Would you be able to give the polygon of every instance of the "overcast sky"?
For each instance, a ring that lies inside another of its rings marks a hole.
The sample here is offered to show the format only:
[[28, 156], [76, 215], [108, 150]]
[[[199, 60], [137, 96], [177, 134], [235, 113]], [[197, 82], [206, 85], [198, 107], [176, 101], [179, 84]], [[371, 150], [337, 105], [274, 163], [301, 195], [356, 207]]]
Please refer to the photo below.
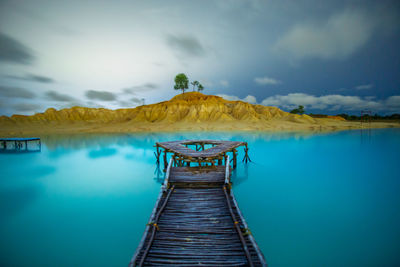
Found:
[[146, 104], [163, 101], [180, 92], [173, 90], [174, 76], [182, 71], [192, 80], [199, 80], [205, 87], [204, 93], [221, 95], [228, 99], [240, 99], [253, 103], [277, 106], [287, 111], [298, 105], [304, 105], [307, 112], [334, 114], [345, 112], [358, 115], [363, 108], [379, 114], [400, 113], [400, 1], [324, 1], [316, 0], [288, 1], [284, 0], [250, 1], [241, 0], [195, 1], [72, 1], [40, 0], [32, 1], [0, 0], [0, 115], [31, 114], [53, 107], [58, 109], [77, 105], [91, 107], [122, 108], [139, 106], [144, 99]]

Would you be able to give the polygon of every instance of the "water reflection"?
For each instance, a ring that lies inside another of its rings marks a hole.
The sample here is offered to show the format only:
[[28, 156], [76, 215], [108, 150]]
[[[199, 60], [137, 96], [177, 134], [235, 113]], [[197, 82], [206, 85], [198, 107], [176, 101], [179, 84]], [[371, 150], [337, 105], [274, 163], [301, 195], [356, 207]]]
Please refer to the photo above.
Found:
[[[93, 147], [105, 147], [113, 145], [122, 146], [133, 146], [137, 148], [147, 149], [152, 146], [157, 142], [162, 142], [175, 140], [196, 139], [210, 139], [221, 140], [221, 136], [225, 140], [238, 140], [251, 142], [257, 140], [272, 141], [276, 141], [294, 138], [297, 139], [306, 139], [316, 135], [316, 132], [308, 131], [303, 131], [301, 132], [217, 132], [195, 132], [173, 133], [145, 133], [123, 134], [84, 134], [62, 135], [52, 135], [42, 136], [43, 141], [49, 150], [55, 150], [60, 148], [65, 149], [85, 149]], [[320, 132], [318, 134], [326, 134], [329, 132]]]
[[6, 188], [0, 189], [0, 223], [7, 218], [21, 211], [29, 205], [32, 205], [34, 201], [38, 198], [40, 194], [40, 189], [36, 186], [25, 186], [20, 188], [10, 188], [12, 189]]
[[8, 165], [2, 165], [2, 171], [1, 169], [2, 178], [12, 179], [21, 178], [27, 178], [30, 180], [43, 177], [51, 174], [55, 173], [57, 168], [53, 166], [49, 165], [26, 165], [22, 168], [17, 166], [14, 164], [10, 164]]
[[[249, 173], [249, 165], [252, 165], [252, 163], [243, 163], [243, 168], [242, 172], [239, 168], [234, 169], [231, 174], [231, 179], [233, 186], [237, 186], [246, 181], [247, 179], [248, 181]], [[250, 167], [251, 169], [251, 166]]]
[[165, 176], [163, 171], [161, 170], [160, 165], [161, 164], [156, 164], [156, 167], [154, 171], [154, 175], [155, 175], [154, 179], [157, 183], [162, 184], [164, 181]]
[[93, 159], [105, 157], [109, 157], [114, 155], [117, 154], [117, 149], [113, 148], [100, 148], [102, 149], [94, 150], [89, 151], [88, 156], [89, 157]]

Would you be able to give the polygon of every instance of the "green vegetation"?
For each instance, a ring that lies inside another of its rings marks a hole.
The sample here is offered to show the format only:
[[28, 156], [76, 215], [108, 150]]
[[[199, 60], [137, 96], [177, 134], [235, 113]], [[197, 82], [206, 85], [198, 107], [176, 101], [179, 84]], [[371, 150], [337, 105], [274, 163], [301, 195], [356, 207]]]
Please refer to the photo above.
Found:
[[188, 85], [189, 81], [187, 77], [184, 73], [179, 73], [181, 74], [176, 75], [175, 79], [175, 83], [174, 88], [176, 90], [182, 90], [182, 92], [183, 94], [185, 90], [188, 89]]
[[198, 87], [198, 92], [205, 90], [204, 89], [203, 85], [199, 84]]
[[195, 91], [196, 86], [199, 86], [201, 84], [197, 81], [194, 81], [190, 83], [193, 85], [193, 91]]
[[377, 114], [373, 115], [366, 115], [360, 116], [344, 114], [345, 113], [341, 114], [336, 115], [342, 117], [345, 119], [351, 121], [358, 121], [363, 120], [380, 121], [399, 121], [400, 119], [400, 114], [395, 114], [383, 116]]
[[[179, 73], [181, 74], [176, 75], [175, 80], [174, 90], [182, 90], [182, 92], [183, 94], [185, 90], [188, 89], [189, 80], [187, 76], [183, 73]], [[202, 84], [199, 83], [201, 82], [195, 81], [194, 81], [189, 84], [193, 85], [193, 90], [194, 92], [197, 85], [198, 92], [199, 92], [205, 89], [204, 88]]]
[[[350, 114], [341, 113], [343, 114], [338, 114], [333, 116], [338, 116], [344, 118], [345, 120], [352, 121], [400, 121], [400, 114], [395, 114], [383, 116], [377, 114], [373, 115], [364, 114], [363, 116], [349, 115]], [[329, 115], [320, 114], [316, 114], [310, 113], [308, 115], [314, 118], [327, 118], [328, 116]]]
[[301, 115], [305, 113], [304, 106], [300, 105], [299, 104], [298, 108], [296, 108], [290, 111], [290, 113], [295, 114], [299, 114]]

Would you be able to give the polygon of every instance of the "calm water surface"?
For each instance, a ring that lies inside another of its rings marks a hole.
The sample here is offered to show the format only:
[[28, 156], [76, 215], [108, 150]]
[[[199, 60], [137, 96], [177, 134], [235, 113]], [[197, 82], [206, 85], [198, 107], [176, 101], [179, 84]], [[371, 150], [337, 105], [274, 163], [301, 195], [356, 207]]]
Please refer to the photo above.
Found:
[[43, 137], [42, 152], [33, 154], [0, 154], [0, 266], [126, 266], [140, 239], [158, 194], [163, 176], [155, 169], [154, 143], [160, 141], [201, 138], [248, 141], [253, 163], [246, 166], [240, 164], [233, 176], [235, 194], [241, 209], [270, 266], [400, 266], [400, 129], [383, 129], [368, 131], [348, 131], [324, 134], [276, 133], [208, 133], [56, 136]]

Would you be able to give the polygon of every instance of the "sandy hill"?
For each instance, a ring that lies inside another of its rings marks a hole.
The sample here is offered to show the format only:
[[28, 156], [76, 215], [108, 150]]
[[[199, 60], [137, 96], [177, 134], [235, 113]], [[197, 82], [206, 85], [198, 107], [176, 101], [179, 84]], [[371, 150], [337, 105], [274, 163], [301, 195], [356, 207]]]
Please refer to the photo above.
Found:
[[44, 113], [39, 113], [31, 116], [19, 115], [14, 115], [10, 117], [1, 116], [1, 122], [17, 123], [36, 122], [79, 122], [77, 121], [110, 123], [121, 122], [166, 122], [170, 123], [183, 122], [216, 122], [251, 121], [255, 122], [268, 121], [272, 119], [285, 119], [299, 122], [303, 121], [307, 122], [314, 121], [312, 118], [306, 115], [301, 116], [288, 113], [281, 110], [275, 107], [268, 107], [261, 105], [254, 105], [241, 101], [230, 101], [226, 100], [221, 97], [212, 95], [206, 95], [196, 92], [190, 92], [175, 96], [171, 100], [149, 105], [140, 106], [135, 108], [112, 110], [101, 108], [95, 108], [75, 107], [59, 110], [52, 108], [47, 109]]
[[39, 113], [31, 116], [15, 115], [8, 117], [4, 116], [0, 117], [0, 133], [9, 135], [54, 132], [120, 132], [153, 131], [201, 130], [285, 130], [335, 128], [352, 127], [349, 122], [338, 121], [333, 118], [323, 119], [312, 118], [307, 115], [298, 115], [285, 112], [275, 107], [269, 107], [261, 105], [255, 105], [241, 101], [229, 101], [217, 96], [204, 94], [196, 92], [190, 92], [175, 96], [171, 100], [149, 105], [145, 105], [134, 108], [112, 110], [101, 108], [95, 108], [75, 107], [59, 110], [52, 108], [47, 109], [44, 113]]

